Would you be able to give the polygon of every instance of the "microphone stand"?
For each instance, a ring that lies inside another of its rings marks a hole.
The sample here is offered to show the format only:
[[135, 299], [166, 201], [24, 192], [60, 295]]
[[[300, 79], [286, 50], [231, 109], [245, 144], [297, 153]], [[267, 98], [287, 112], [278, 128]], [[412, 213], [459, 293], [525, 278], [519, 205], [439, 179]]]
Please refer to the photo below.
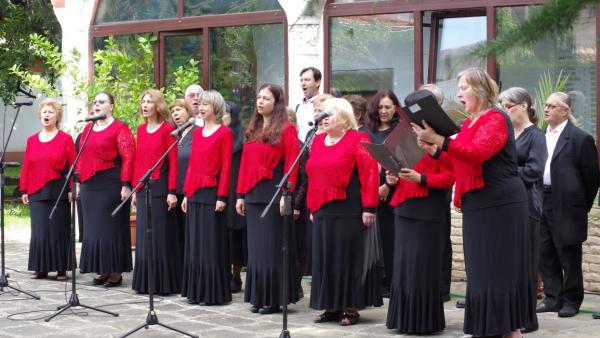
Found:
[[121, 336], [122, 338], [127, 337], [143, 328], [147, 329], [152, 325], [158, 325], [165, 328], [193, 338], [199, 337], [181, 330], [159, 322], [158, 317], [154, 308], [154, 268], [153, 233], [151, 213], [152, 190], [151, 186], [153, 182], [150, 178], [152, 173], [166, 157], [171, 150], [177, 145], [180, 135], [178, 135], [178, 139], [174, 141], [164, 153], [144, 175], [126, 198], [115, 209], [111, 214], [113, 218], [123, 206], [140, 187], [143, 183], [146, 194], [145, 201], [147, 221], [145, 239], [146, 240], [144, 253], [148, 267], [148, 275], [147, 273], [148, 283], [149, 310], [144, 323], [138, 326]]
[[22, 105], [17, 105], [17, 110], [6, 141], [3, 145], [2, 155], [0, 157], [0, 247], [1, 265], [2, 265], [0, 277], [0, 291], [4, 291], [5, 288], [11, 289], [20, 293], [23, 293], [35, 299], [40, 300], [40, 297], [34, 294], [9, 285], [8, 277], [5, 272], [5, 206], [4, 189], [5, 181], [4, 174], [5, 164], [4, 160], [7, 148], [17, 119]]
[[[63, 312], [72, 307], [79, 306], [87, 309], [109, 314], [116, 317], [120, 315], [116, 313], [112, 312], [80, 303], [76, 290], [76, 262], [75, 258], [76, 254], [75, 237], [75, 218], [77, 214], [75, 209], [76, 203], [76, 194], [72, 194], [71, 199], [71, 225], [70, 248], [71, 280], [71, 295], [69, 301], [64, 305], [58, 307], [56, 312], [44, 320], [48, 322]], [[75, 178], [74, 171], [86, 143], [96, 122], [94, 121], [90, 127], [82, 142], [79, 150], [72, 164], [66, 177], [65, 182], [49, 216], [51, 220], [55, 212], [61, 199], [65, 193], [70, 182], [72, 187], [75, 187]]]
[[283, 283], [282, 297], [283, 301], [282, 308], [282, 329], [279, 338], [290, 338], [291, 336], [288, 327], [288, 311], [287, 307], [288, 299], [288, 268], [289, 264], [288, 247], [288, 235], [289, 229], [293, 221], [292, 202], [292, 196], [289, 191], [291, 187], [288, 179], [294, 169], [297, 165], [302, 155], [308, 148], [316, 134], [318, 124], [315, 124], [314, 131], [308, 138], [301, 149], [296, 158], [288, 170], [276, 186], [276, 190], [270, 201], [263, 211], [260, 217], [264, 218], [273, 204], [281, 190], [284, 198], [284, 209], [283, 216], [284, 220], [283, 227], [283, 234], [282, 249], [283, 259], [282, 263], [283, 275], [282, 285]]

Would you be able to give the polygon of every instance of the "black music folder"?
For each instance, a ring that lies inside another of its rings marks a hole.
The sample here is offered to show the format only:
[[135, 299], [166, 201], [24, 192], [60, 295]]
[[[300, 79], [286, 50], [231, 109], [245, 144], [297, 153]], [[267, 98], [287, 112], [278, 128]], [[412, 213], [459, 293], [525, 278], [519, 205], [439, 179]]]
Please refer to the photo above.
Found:
[[415, 123], [423, 127], [422, 121], [424, 120], [439, 134], [446, 137], [452, 136], [460, 130], [440, 106], [432, 95], [429, 95], [422, 98], [417, 101], [402, 108], [413, 123]]
[[378, 144], [365, 142], [361, 142], [372, 157], [386, 169], [395, 175], [399, 173], [401, 168], [407, 168], [412, 169], [417, 162], [422, 158], [425, 153], [418, 145], [416, 137], [412, 131], [412, 127], [410, 125], [410, 121], [405, 112], [399, 110], [400, 121], [399, 122], [382, 144]]

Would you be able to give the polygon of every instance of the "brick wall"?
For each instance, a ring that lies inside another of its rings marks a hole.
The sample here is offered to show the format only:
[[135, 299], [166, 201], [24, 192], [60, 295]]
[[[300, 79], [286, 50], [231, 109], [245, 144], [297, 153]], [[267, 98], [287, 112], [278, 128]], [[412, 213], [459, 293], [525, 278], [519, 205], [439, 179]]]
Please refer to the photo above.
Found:
[[[583, 260], [584, 284], [585, 290], [599, 292], [600, 290], [600, 209], [596, 203], [589, 215], [589, 220], [588, 239], [583, 245]], [[452, 211], [452, 222], [451, 237], [453, 252], [453, 262], [452, 279], [461, 279], [466, 278], [464, 263], [462, 235], [462, 214]]]

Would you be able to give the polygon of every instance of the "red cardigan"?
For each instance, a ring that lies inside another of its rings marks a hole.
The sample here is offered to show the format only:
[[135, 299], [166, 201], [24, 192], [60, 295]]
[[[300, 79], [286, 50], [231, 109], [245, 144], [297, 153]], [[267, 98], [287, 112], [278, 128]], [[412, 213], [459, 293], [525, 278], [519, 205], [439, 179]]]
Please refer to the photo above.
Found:
[[468, 127], [472, 119], [469, 118], [465, 120], [460, 131], [454, 140], [448, 138], [445, 140], [443, 149], [446, 150], [453, 160], [453, 164], [456, 180], [454, 203], [456, 207], [461, 207], [461, 195], [469, 191], [483, 188], [485, 185], [482, 172], [482, 164], [486, 161], [490, 159], [504, 147], [508, 138], [506, 122], [501, 112], [491, 109], [479, 117], [472, 127]]
[[[140, 125], [137, 130], [137, 143], [133, 179], [133, 185], [137, 184], [139, 180], [153, 165], [176, 139], [169, 134], [175, 129], [165, 120], [158, 129], [152, 133], [147, 133], [147, 123]], [[169, 162], [168, 183], [168, 188], [170, 194], [177, 190], [177, 148], [176, 146], [171, 149], [166, 158]], [[164, 159], [151, 174], [150, 178], [157, 181], [160, 177], [160, 170], [164, 163]]]
[[[283, 128], [280, 142], [274, 145], [255, 140], [245, 143], [243, 147], [239, 172], [237, 188], [237, 193], [243, 195], [250, 191], [259, 182], [263, 179], [272, 179], [274, 170], [283, 156], [284, 162], [283, 169], [284, 173], [288, 171], [291, 165], [299, 153], [299, 142], [296, 129], [293, 125], [287, 123]], [[296, 166], [289, 177], [288, 181], [291, 185], [292, 193], [296, 183], [298, 172], [298, 167]]]
[[27, 139], [26, 149], [20, 177], [20, 190], [29, 195], [33, 194], [41, 190], [45, 184], [53, 180], [61, 178], [61, 174], [64, 169], [72, 165], [75, 155], [75, 147], [71, 136], [62, 131], [58, 131], [54, 138], [47, 142], [40, 142], [38, 132]]
[[371, 142], [367, 134], [350, 129], [337, 144], [330, 146], [325, 146], [326, 133], [322, 133], [314, 138], [306, 168], [308, 180], [307, 205], [311, 213], [315, 213], [324, 203], [337, 199], [342, 200], [346, 198], [346, 189], [350, 181], [351, 174], [355, 166], [357, 167], [360, 184], [361, 199], [363, 208], [375, 208], [378, 204], [378, 182], [379, 178], [377, 162], [370, 156], [360, 141]]
[[427, 197], [429, 188], [438, 189], [447, 189], [451, 188], [455, 181], [452, 165], [452, 160], [447, 154], [441, 153], [439, 157], [435, 159], [427, 154], [418, 162], [415, 165], [413, 169], [422, 175], [420, 183], [413, 182], [400, 178], [394, 194], [390, 202], [390, 206], [396, 206], [408, 199], [416, 197]]
[[[233, 139], [233, 134], [230, 129], [225, 126], [220, 126], [213, 134], [207, 137], [203, 136], [202, 132], [204, 128], [196, 128], [193, 134], [190, 157], [183, 188], [184, 193], [188, 197], [192, 197], [198, 189], [205, 187], [213, 187], [218, 186], [217, 191], [217, 197], [227, 198], [229, 194], [230, 176], [232, 155]], [[217, 175], [219, 175], [219, 180], [217, 185]]]
[[[122, 162], [120, 178], [123, 183], [130, 184], [132, 179], [135, 150], [135, 142], [132, 134], [128, 127], [121, 121], [114, 120], [107, 128], [101, 131], [92, 131], [86, 143], [77, 165], [76, 171], [79, 175], [80, 182], [84, 182], [90, 179], [99, 171], [110, 169], [114, 167], [117, 154], [121, 157]], [[88, 124], [81, 134], [80, 142], [82, 142], [93, 124]]]

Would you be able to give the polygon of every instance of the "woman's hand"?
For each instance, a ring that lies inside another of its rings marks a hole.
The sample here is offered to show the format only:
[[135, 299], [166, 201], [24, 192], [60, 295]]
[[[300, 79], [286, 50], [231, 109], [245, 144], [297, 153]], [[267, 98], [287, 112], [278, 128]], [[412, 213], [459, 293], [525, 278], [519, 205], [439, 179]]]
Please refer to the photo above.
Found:
[[226, 205], [226, 202], [217, 200], [215, 206], [215, 212], [221, 212], [225, 209]]
[[131, 192], [131, 188], [127, 186], [122, 186], [121, 193], [121, 201], [125, 200], [130, 194]]
[[168, 211], [176, 207], [177, 203], [177, 197], [173, 194], [168, 194], [167, 196], [167, 200], [166, 200], [168, 207]]
[[76, 199], [79, 200], [80, 198], [80, 183], [76, 183], [75, 185]]
[[418, 146], [422, 149], [429, 153], [432, 157], [437, 152], [438, 148], [438, 146], [434, 144], [431, 144], [418, 140]]
[[436, 133], [436, 131], [432, 128], [424, 121], [422, 121], [424, 127], [419, 126], [418, 124], [412, 123], [411, 124], [413, 131], [417, 136], [418, 141], [431, 144], [435, 144], [441, 147], [444, 141], [444, 137]]
[[136, 195], [138, 194], [134, 193], [132, 195], [131, 201], [131, 205], [134, 207], [136, 207], [137, 201]]
[[386, 185], [384, 184], [379, 187], [379, 197], [380, 201], [385, 201], [387, 198], [390, 191], [389, 187]]
[[22, 202], [24, 205], [28, 205], [29, 203], [28, 194], [22, 194]]
[[400, 173], [399, 174], [400, 177], [408, 181], [416, 183], [420, 183], [421, 181], [421, 174], [411, 169], [406, 168], [402, 168]]
[[67, 195], [67, 200], [70, 202], [72, 202], [72, 192], [68, 192]]
[[313, 214], [311, 213], [310, 212], [309, 217], [310, 221], [313, 222], [314, 222], [313, 219]]
[[386, 170], [386, 183], [393, 186], [396, 186], [398, 182], [398, 177], [390, 172], [391, 171]]
[[185, 198], [182, 200], [181, 208], [184, 213], [187, 213], [187, 201], [188, 203], [187, 197], [183, 197]]
[[367, 212], [363, 212], [362, 215], [362, 220], [364, 225], [368, 227], [374, 224], [375, 220], [375, 214], [373, 213]]
[[236, 202], [236, 210], [239, 215], [244, 216], [245, 216], [245, 200], [243, 199], [237, 199]]
[[294, 220], [298, 220], [300, 218], [300, 214], [302, 212], [298, 209], [293, 209], [293, 218]]
[[281, 196], [279, 204], [280, 214], [281, 215], [283, 216], [284, 215], [285, 207], [285, 200], [284, 196]]

